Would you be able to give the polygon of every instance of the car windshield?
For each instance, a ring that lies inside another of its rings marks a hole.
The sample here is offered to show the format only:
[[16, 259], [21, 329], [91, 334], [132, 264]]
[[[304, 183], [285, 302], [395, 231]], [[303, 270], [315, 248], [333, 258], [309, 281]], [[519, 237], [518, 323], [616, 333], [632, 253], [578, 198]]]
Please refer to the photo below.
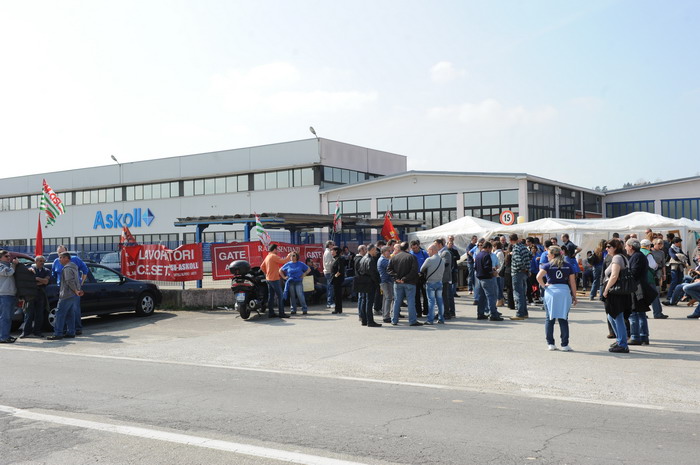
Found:
[[108, 254], [107, 254], [102, 258], [101, 263], [116, 263], [120, 262], [119, 253], [110, 253]]
[[120, 275], [110, 269], [99, 267], [93, 266], [89, 266], [90, 270], [95, 281], [99, 283], [120, 282], [121, 278]]

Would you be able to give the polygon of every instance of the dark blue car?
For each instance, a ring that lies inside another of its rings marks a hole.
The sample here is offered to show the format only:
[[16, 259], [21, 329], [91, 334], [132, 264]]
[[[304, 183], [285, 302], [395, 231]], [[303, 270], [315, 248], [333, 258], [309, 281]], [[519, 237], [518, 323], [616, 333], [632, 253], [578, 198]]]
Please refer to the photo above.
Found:
[[[158, 287], [154, 284], [129, 278], [114, 270], [96, 263], [85, 262], [89, 270], [88, 277], [82, 288], [85, 293], [81, 300], [81, 308], [82, 316], [85, 316], [134, 311], [138, 316], [151, 316], [162, 300], [162, 295]], [[59, 287], [54, 281], [47, 285], [48, 309], [45, 328], [53, 327], [58, 299]], [[13, 316], [13, 329], [19, 328], [24, 318], [22, 308], [18, 307]], [[12, 256], [29, 266], [33, 263], [33, 258], [25, 254], [11, 253]]]

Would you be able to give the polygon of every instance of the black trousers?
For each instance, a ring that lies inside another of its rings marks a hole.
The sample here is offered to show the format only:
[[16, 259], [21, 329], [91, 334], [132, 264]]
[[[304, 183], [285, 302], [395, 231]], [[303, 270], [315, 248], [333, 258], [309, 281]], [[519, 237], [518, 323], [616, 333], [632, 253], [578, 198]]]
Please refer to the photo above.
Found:
[[342, 310], [343, 292], [343, 281], [338, 282], [334, 282], [333, 287], [335, 302], [335, 311], [341, 314]]

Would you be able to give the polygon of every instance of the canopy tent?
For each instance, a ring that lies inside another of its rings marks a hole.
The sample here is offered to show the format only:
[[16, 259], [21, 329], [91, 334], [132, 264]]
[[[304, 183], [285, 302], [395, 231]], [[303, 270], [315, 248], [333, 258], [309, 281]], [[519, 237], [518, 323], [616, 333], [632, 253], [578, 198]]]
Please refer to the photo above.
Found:
[[460, 251], [465, 250], [473, 235], [480, 237], [491, 237], [497, 229], [504, 227], [498, 223], [470, 216], [464, 216], [453, 221], [429, 230], [413, 232], [408, 235], [409, 240], [417, 239], [422, 243], [428, 243], [438, 238], [446, 238], [452, 234], [455, 238], [455, 244]]
[[646, 229], [650, 228], [655, 232], [667, 233], [673, 232], [682, 238], [684, 249], [693, 247], [700, 231], [700, 221], [690, 220], [686, 218], [676, 219], [665, 217], [661, 215], [643, 212], [635, 212], [624, 216], [607, 219], [565, 219], [547, 218], [531, 222], [505, 226], [499, 225], [493, 232], [504, 234], [516, 233], [523, 237], [530, 236], [538, 236], [544, 239], [554, 236], [558, 237], [563, 233], [568, 233], [571, 240], [585, 251], [594, 250], [601, 239], [609, 239], [614, 232], [618, 232], [621, 236], [635, 232], [640, 240], [644, 238]]

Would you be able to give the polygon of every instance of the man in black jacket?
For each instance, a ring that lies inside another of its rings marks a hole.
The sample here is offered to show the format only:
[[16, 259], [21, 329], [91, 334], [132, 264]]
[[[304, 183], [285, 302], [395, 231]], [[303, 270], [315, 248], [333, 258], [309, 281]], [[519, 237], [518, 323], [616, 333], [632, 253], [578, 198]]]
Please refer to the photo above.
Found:
[[421, 326], [424, 324], [417, 321], [417, 316], [415, 303], [416, 287], [418, 280], [418, 270], [417, 259], [412, 255], [408, 253], [409, 244], [406, 241], [400, 244], [400, 252], [393, 256], [390, 261], [388, 266], [387, 271], [394, 279], [394, 289], [395, 299], [391, 323], [396, 326], [398, 322], [401, 301], [405, 298], [408, 304], [408, 310], [409, 324], [412, 326]]
[[380, 277], [377, 267], [378, 255], [377, 247], [373, 244], [367, 245], [367, 252], [358, 263], [356, 267], [355, 288], [359, 295], [358, 302], [360, 302], [359, 313], [363, 326], [374, 327], [381, 327], [382, 325], [375, 322], [373, 315], [373, 306], [376, 289], [379, 287]]
[[[476, 284], [480, 290], [478, 298], [477, 315], [477, 319], [489, 319], [492, 321], [504, 321], [501, 315], [496, 308], [496, 296], [497, 288], [493, 263], [492, 253], [492, 246], [490, 242], [486, 241], [482, 249], [475, 258], [475, 270]], [[489, 316], [485, 316], [488, 312]]]

